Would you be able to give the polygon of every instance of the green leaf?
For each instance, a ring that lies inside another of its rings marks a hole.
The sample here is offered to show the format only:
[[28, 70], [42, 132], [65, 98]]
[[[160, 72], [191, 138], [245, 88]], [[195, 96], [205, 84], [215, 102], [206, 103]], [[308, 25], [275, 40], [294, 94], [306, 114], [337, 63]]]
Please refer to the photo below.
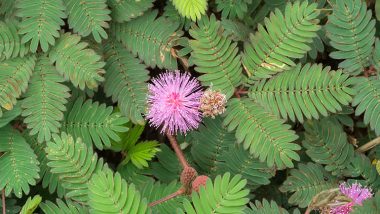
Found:
[[66, 203], [63, 201], [59, 199], [56, 200], [57, 204], [54, 204], [54, 203], [50, 201], [46, 201], [40, 204], [40, 207], [45, 214], [89, 214], [89, 212], [88, 208], [84, 206], [74, 202], [67, 200]]
[[51, 138], [52, 133], [58, 133], [61, 126], [61, 122], [63, 119], [63, 113], [66, 109], [65, 105], [70, 94], [69, 93], [70, 89], [65, 85], [63, 85], [64, 79], [58, 73], [53, 65], [45, 54], [38, 57], [35, 69], [30, 81], [28, 89], [24, 96], [25, 98], [22, 102], [22, 116], [25, 117], [24, 122], [30, 130], [30, 135], [37, 135], [38, 142], [49, 141]]
[[0, 172], [1, 170], [0, 179], [0, 189], [5, 189], [5, 193], [8, 197], [11, 192], [17, 197], [21, 198], [23, 193], [29, 194], [30, 190], [29, 185], [36, 185], [36, 180], [40, 178], [39, 173], [39, 163], [36, 155], [29, 145], [21, 135], [20, 133], [9, 126], [6, 126], [0, 129]]
[[298, 137], [293, 130], [290, 130], [290, 125], [285, 124], [282, 120], [278, 119], [277, 116], [266, 110], [260, 105], [254, 102], [253, 100], [245, 98], [240, 99], [234, 98], [229, 101], [227, 108], [226, 116], [223, 123], [228, 126], [228, 131], [237, 130], [235, 135], [238, 143], [243, 143], [243, 148], [247, 150], [261, 161], [266, 161], [269, 167], [274, 165], [281, 169], [287, 167], [291, 168], [294, 166], [292, 161], [294, 160], [298, 161], [301, 157], [295, 152], [301, 149], [300, 145], [291, 142], [295, 141]]
[[99, 82], [105, 81], [102, 75], [106, 72], [102, 69], [105, 64], [97, 53], [91, 49], [87, 48], [88, 44], [84, 42], [80, 42], [81, 37], [74, 34], [66, 33], [60, 36], [60, 38], [57, 43], [52, 49], [49, 53], [49, 57], [53, 64], [55, 62], [57, 71], [67, 79], [69, 79], [75, 87], [79, 87], [83, 91], [86, 85], [89, 89], [94, 89], [98, 87]]
[[108, 4], [111, 8], [112, 13], [111, 14], [112, 20], [114, 20], [117, 22], [121, 22], [119, 23], [130, 21], [130, 20], [142, 15], [150, 8], [153, 7], [153, 1], [155, 0], [137, 0], [139, 1], [133, 0], [108, 0], [107, 2]]
[[304, 164], [300, 163], [298, 166], [298, 169], [291, 169], [290, 174], [280, 188], [280, 191], [289, 194], [294, 193], [289, 197], [288, 202], [291, 204], [295, 204], [302, 208], [304, 208], [308, 206], [314, 196], [321, 192], [321, 191], [337, 187], [338, 183], [337, 178], [330, 175], [322, 166], [318, 164], [310, 163]]
[[246, 209], [244, 213], [245, 214], [270, 214], [289, 214], [289, 212], [283, 208], [278, 205], [275, 201], [270, 201], [270, 202], [265, 199], [264, 198], [262, 202], [261, 202], [257, 200], [256, 199], [255, 204], [250, 204], [251, 209]]
[[179, 0], [171, 0], [173, 4], [181, 16], [188, 18], [195, 22], [201, 18], [201, 16], [205, 14], [208, 5], [207, 0], [189, 0], [185, 1]]
[[17, 14], [18, 18], [19, 17], [23, 19], [19, 25], [19, 34], [23, 35], [22, 39], [22, 43], [26, 43], [31, 41], [30, 48], [31, 52], [36, 52], [40, 44], [40, 46], [43, 52], [47, 52], [50, 45], [55, 45], [55, 38], [59, 37], [59, 31], [61, 26], [65, 24], [63, 20], [66, 16], [65, 12], [65, 7], [61, 0], [19, 0], [16, 5], [18, 9]]
[[105, 172], [96, 172], [89, 182], [88, 186], [89, 190], [89, 204], [90, 210], [92, 214], [115, 213], [115, 214], [124, 213], [128, 213], [145, 214], [148, 208], [146, 199], [142, 199], [141, 194], [136, 189], [134, 184], [128, 185], [126, 181], [122, 179], [119, 173], [114, 174], [110, 169]]
[[[246, 204], [249, 202], [248, 196], [249, 190], [244, 188], [246, 184], [246, 179], [242, 180], [240, 175], [235, 175], [232, 179], [230, 173], [226, 173], [222, 176], [217, 176], [213, 182], [208, 178], [206, 185], [200, 188], [199, 193], [193, 192], [191, 196], [192, 204], [188, 199], [184, 199], [184, 211], [187, 213], [213, 213], [217, 214], [228, 213], [242, 213]], [[183, 211], [180, 213], [184, 213]]]
[[198, 72], [204, 74], [197, 78], [203, 83], [201, 84], [208, 86], [212, 85], [214, 89], [219, 90], [226, 95], [229, 99], [233, 94], [236, 87], [241, 84], [243, 76], [242, 75], [242, 70], [240, 60], [240, 56], [238, 53], [237, 43], [233, 43], [230, 39], [222, 35], [223, 33], [223, 29], [219, 21], [217, 21], [215, 15], [211, 15], [210, 18], [204, 16], [199, 22], [198, 20], [197, 25], [193, 25], [189, 31], [190, 35], [195, 39], [188, 41], [192, 50], [190, 60], [196, 65], [195, 70]]
[[62, 126], [62, 130], [64, 130], [75, 138], [81, 137], [88, 146], [92, 146], [92, 142], [98, 149], [103, 149], [103, 147], [111, 147], [111, 140], [117, 141], [121, 140], [118, 134], [124, 132], [128, 131], [128, 129], [125, 125], [129, 120], [125, 117], [121, 116], [121, 114], [117, 112], [113, 113], [113, 108], [104, 104], [100, 104], [97, 102], [93, 103], [91, 99], [85, 101], [83, 97], [79, 97], [74, 103], [71, 109], [69, 109], [65, 115], [65, 118]]
[[29, 197], [23, 206], [20, 212], [20, 214], [33, 214], [34, 212], [38, 207], [42, 200], [42, 197], [40, 195], [36, 195], [32, 197]]
[[127, 157], [123, 160], [123, 164], [126, 164], [130, 159], [134, 165], [139, 168], [149, 167], [148, 161], [152, 160], [152, 159], [160, 149], [158, 148], [159, 144], [157, 141], [144, 141], [137, 144], [128, 150], [126, 152]]
[[4, 127], [5, 126], [20, 115], [21, 115], [22, 110], [19, 103], [15, 105], [12, 110], [4, 112], [2, 116], [1, 118], [0, 116], [0, 128]]
[[109, 15], [111, 12], [106, 4], [107, 0], [63, 0], [66, 6], [66, 10], [68, 14], [68, 22], [69, 26], [73, 29], [74, 33], [77, 33], [82, 36], [87, 36], [91, 34], [98, 43], [100, 43], [102, 39], [107, 39], [108, 36], [104, 28], [108, 28], [109, 26], [108, 21], [112, 20]]
[[66, 191], [65, 197], [80, 202], [88, 202], [88, 182], [95, 172], [104, 170], [108, 167], [103, 164], [103, 159], [98, 159], [97, 154], [93, 152], [92, 148], [85, 145], [79, 137], [74, 141], [73, 137], [63, 132], [62, 131], [61, 136], [54, 134], [53, 137], [53, 142], [48, 142], [46, 147], [47, 159], [50, 161], [46, 164], [51, 168], [51, 172], [59, 177], [62, 186]]

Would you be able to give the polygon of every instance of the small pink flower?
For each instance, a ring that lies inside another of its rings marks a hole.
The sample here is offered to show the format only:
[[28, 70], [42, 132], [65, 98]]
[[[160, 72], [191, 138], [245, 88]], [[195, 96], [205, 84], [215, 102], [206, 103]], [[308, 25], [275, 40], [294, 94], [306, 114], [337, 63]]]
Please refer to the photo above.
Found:
[[167, 130], [170, 134], [174, 134], [178, 132], [184, 133], [197, 128], [201, 120], [201, 114], [199, 110], [200, 103], [200, 99], [203, 93], [200, 84], [196, 79], [191, 77], [189, 73], [181, 74], [178, 70], [174, 72], [167, 72], [162, 74], [157, 78], [152, 78], [152, 83], [148, 85], [149, 92], [148, 99], [148, 110], [147, 119], [149, 119], [151, 125], [157, 128], [161, 127], [161, 133], [163, 133]]
[[330, 212], [332, 214], [347, 214], [351, 212], [354, 205], [362, 205], [362, 202], [367, 199], [372, 197], [373, 196], [370, 189], [368, 188], [362, 187], [359, 183], [355, 183], [350, 186], [345, 183], [341, 183], [343, 184], [340, 184], [340, 192], [352, 200], [353, 201], [336, 207], [332, 208]]

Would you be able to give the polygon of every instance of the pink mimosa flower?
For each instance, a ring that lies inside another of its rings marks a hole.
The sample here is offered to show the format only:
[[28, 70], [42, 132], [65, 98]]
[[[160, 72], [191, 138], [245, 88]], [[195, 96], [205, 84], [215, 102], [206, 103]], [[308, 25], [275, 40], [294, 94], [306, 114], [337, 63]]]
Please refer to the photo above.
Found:
[[350, 186], [345, 183], [341, 183], [343, 184], [340, 184], [340, 192], [352, 200], [353, 201], [333, 208], [330, 211], [331, 214], [347, 214], [351, 212], [354, 205], [362, 205], [362, 202], [367, 199], [372, 197], [371, 189], [363, 187], [359, 184], [355, 183]]
[[174, 134], [180, 132], [185, 134], [192, 129], [196, 129], [201, 121], [201, 114], [199, 110], [200, 104], [200, 99], [203, 93], [200, 85], [197, 79], [191, 77], [188, 73], [182, 74], [178, 71], [173, 72], [167, 72], [160, 75], [156, 78], [152, 78], [152, 83], [148, 85], [149, 92], [148, 99], [148, 111], [147, 118], [152, 126], [157, 128], [161, 127], [161, 134], [166, 131], [170, 134]]

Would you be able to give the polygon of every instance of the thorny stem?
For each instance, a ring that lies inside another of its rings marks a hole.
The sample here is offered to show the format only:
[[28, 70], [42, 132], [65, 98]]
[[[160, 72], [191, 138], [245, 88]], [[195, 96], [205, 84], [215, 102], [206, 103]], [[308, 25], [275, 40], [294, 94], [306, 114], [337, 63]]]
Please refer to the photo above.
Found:
[[378, 137], [374, 139], [360, 147], [355, 151], [362, 153], [363, 153], [371, 149], [380, 144], [380, 137]]
[[184, 188], [180, 188], [180, 189], [173, 193], [165, 197], [153, 202], [148, 204], [149, 207], [152, 207], [158, 204], [162, 203], [171, 199], [175, 197], [183, 194], [184, 192], [185, 194], [185, 190]]
[[1, 213], [6, 214], [6, 210], [5, 197], [5, 189], [3, 189], [2, 192], [2, 210], [3, 212]]
[[172, 148], [173, 148], [183, 168], [185, 168], [189, 166], [189, 165], [185, 158], [183, 153], [178, 144], [175, 137], [172, 135], [171, 135], [167, 130], [166, 135], [168, 138]]

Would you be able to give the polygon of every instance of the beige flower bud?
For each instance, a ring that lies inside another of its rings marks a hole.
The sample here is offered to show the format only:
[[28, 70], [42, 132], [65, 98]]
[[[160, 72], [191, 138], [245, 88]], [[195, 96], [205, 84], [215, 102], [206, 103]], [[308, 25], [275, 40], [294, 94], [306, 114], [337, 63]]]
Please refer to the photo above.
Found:
[[227, 100], [225, 95], [219, 91], [215, 91], [211, 89], [207, 89], [202, 96], [200, 101], [201, 103], [200, 109], [203, 113], [204, 118], [205, 117], [210, 117], [215, 118], [215, 116], [219, 115], [225, 112], [225, 107]]

